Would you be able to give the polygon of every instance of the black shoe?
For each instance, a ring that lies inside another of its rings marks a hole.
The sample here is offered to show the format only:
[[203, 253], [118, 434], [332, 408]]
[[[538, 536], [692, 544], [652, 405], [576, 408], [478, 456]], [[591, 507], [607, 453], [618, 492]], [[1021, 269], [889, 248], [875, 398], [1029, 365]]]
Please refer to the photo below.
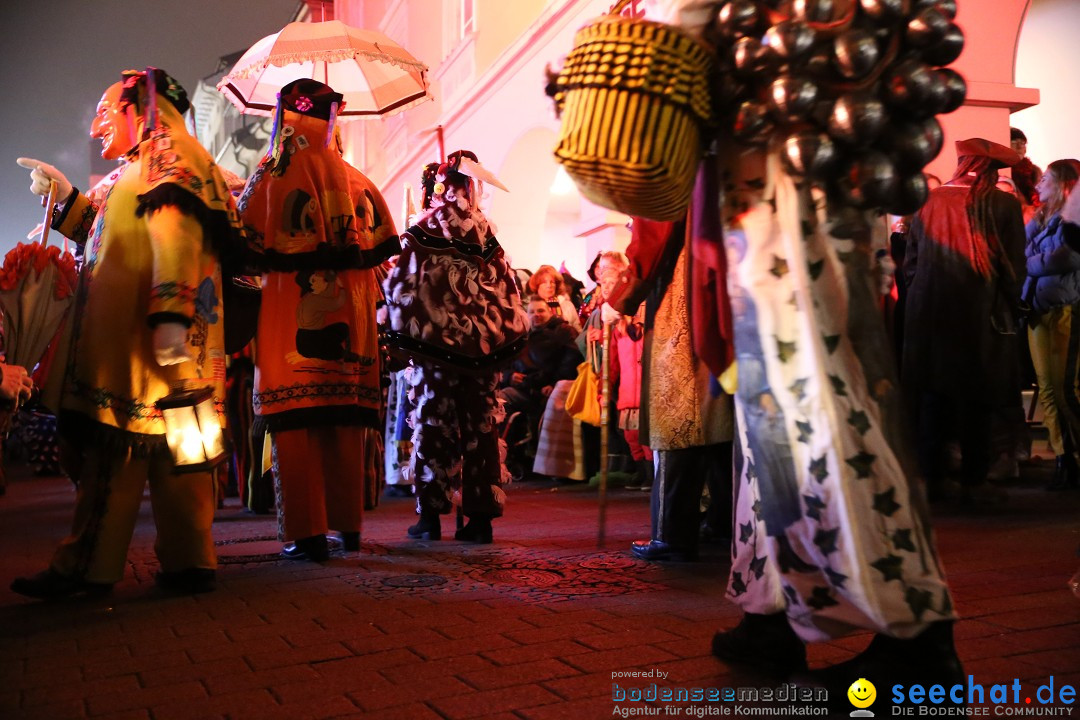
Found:
[[407, 529], [407, 534], [410, 538], [430, 541], [441, 539], [441, 527], [440, 516], [437, 512], [428, 510], [422, 510], [418, 522]]
[[1069, 454], [1057, 456], [1056, 461], [1054, 475], [1052, 481], [1044, 488], [1049, 491], [1059, 491], [1071, 489], [1075, 489], [1080, 486], [1080, 471], [1077, 467], [1076, 460]]
[[[798, 674], [790, 679], [798, 686], [827, 688], [830, 705], [836, 700], [835, 710], [849, 710], [846, 698], [847, 689], [857, 679], [864, 678], [878, 686], [890, 686], [898, 684], [908, 687], [918, 684], [923, 686], [940, 685], [948, 689], [954, 685], [964, 685], [966, 677], [954, 647], [951, 621], [933, 622], [916, 637], [906, 640], [878, 634], [862, 653], [847, 661], [821, 669]], [[954, 708], [956, 704], [947, 693], [943, 704]]]
[[286, 559], [309, 560], [316, 562], [321, 562], [329, 559], [329, 546], [325, 533], [314, 536], [299, 539], [285, 546], [280, 555]]
[[631, 548], [632, 553], [638, 558], [649, 561], [663, 561], [667, 560], [678, 561], [692, 561], [698, 558], [698, 548], [684, 548], [673, 546], [658, 540], [639, 540], [633, 542]]
[[455, 540], [472, 542], [478, 544], [491, 544], [493, 541], [493, 531], [490, 517], [484, 516], [474, 516], [469, 518], [468, 523], [462, 528], [455, 532]]
[[216, 573], [213, 569], [201, 568], [190, 568], [180, 571], [168, 571], [160, 570], [155, 573], [155, 582], [158, 587], [166, 591], [181, 594], [197, 594], [211, 592], [216, 589]]
[[385, 494], [388, 497], [412, 497], [412, 485], [386, 485]]
[[341, 532], [341, 538], [343, 549], [347, 552], [356, 552], [360, 551], [361, 535], [359, 531], [353, 532]]
[[712, 639], [712, 652], [715, 657], [730, 664], [745, 666], [779, 678], [785, 678], [792, 673], [806, 670], [806, 647], [791, 627], [784, 613], [760, 614], [746, 613], [737, 626], [730, 630], [717, 632]]
[[13, 580], [10, 586], [11, 591], [32, 598], [47, 600], [53, 600], [76, 596], [91, 597], [99, 597], [109, 594], [113, 588], [112, 584], [91, 583], [75, 578], [64, 576], [49, 568], [30, 577], [20, 577]]

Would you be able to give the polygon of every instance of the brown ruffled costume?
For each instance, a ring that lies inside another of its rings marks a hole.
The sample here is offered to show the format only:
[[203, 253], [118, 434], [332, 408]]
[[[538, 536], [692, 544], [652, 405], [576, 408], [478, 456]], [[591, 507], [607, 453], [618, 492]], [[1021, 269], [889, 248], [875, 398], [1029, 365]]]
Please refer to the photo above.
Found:
[[497, 433], [496, 369], [519, 353], [529, 327], [512, 271], [488, 221], [476, 206], [476, 192], [471, 179], [456, 169], [462, 153], [455, 153], [438, 171], [431, 198], [431, 205], [402, 236], [402, 255], [384, 283], [391, 331], [388, 336], [397, 353], [413, 361], [409, 377], [414, 449], [411, 472], [418, 489], [420, 514], [449, 512], [460, 474], [461, 503], [465, 516], [491, 519], [502, 515], [504, 494], [499, 486], [504, 478]]

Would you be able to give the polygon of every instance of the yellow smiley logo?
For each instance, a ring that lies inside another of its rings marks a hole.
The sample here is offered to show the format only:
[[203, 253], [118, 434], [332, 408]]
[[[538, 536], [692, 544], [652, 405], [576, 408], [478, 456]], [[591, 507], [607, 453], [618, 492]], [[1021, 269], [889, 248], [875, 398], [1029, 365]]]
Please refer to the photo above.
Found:
[[862, 709], [866, 708], [872, 705], [876, 698], [876, 689], [872, 683], [864, 678], [860, 678], [853, 683], [848, 689], [847, 695], [849, 700], [854, 707]]

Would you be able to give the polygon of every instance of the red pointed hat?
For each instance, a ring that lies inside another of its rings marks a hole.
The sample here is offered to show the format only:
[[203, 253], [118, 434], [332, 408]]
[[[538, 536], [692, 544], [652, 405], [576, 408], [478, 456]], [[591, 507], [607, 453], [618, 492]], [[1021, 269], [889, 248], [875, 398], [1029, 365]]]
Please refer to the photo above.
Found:
[[956, 142], [956, 150], [958, 157], [971, 156], [984, 156], [990, 158], [993, 166], [1001, 168], [1014, 166], [1021, 161], [1021, 156], [1009, 147], [981, 138], [971, 138]]

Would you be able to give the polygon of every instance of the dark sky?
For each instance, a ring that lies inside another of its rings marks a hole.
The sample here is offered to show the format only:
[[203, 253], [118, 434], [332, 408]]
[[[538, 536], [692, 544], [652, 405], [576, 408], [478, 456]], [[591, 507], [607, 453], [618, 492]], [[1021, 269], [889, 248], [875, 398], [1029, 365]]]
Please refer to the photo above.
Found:
[[86, 190], [90, 164], [89, 125], [103, 90], [118, 79], [123, 69], [144, 69], [148, 64], [166, 69], [191, 93], [198, 79], [214, 72], [220, 56], [245, 49], [262, 37], [277, 31], [293, 18], [300, 2], [293, 0], [0, 0], [0, 89], [0, 252], [6, 252], [40, 221], [43, 211], [29, 189], [29, 172], [14, 164], [18, 156], [29, 156], [55, 164], [78, 188]]

